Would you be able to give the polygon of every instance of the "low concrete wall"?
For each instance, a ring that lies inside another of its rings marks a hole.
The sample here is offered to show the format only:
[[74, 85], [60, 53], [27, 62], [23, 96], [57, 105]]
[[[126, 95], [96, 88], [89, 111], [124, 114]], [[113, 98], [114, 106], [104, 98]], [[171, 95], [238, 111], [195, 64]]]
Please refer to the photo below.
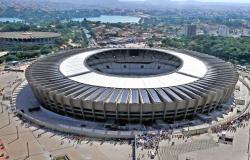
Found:
[[41, 126], [54, 130], [62, 132], [75, 134], [98, 138], [109, 138], [126, 139], [130, 139], [135, 137], [135, 135], [139, 135], [144, 133], [140, 131], [113, 131], [101, 130], [84, 128], [76, 127], [65, 125], [57, 125], [41, 121], [30, 116], [18, 110], [15, 112], [20, 115], [25, 119], [40, 126]]

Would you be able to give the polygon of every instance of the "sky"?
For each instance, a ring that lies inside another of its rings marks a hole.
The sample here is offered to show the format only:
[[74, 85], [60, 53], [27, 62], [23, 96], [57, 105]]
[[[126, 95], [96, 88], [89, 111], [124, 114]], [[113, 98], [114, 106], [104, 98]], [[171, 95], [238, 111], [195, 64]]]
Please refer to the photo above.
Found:
[[234, 2], [237, 3], [235, 2], [240, 3], [238, 2], [243, 3], [250, 3], [250, 0], [199, 0], [197, 1], [206, 2], [229, 2], [227, 3], [231, 2], [230, 3]]
[[[250, 3], [250, 0], [197, 0], [195, 1], [206, 2], [218, 2], [233, 3]], [[123, 1], [145, 1], [143, 0], [120, 0]], [[187, 0], [171, 0], [174, 1], [189, 1]]]

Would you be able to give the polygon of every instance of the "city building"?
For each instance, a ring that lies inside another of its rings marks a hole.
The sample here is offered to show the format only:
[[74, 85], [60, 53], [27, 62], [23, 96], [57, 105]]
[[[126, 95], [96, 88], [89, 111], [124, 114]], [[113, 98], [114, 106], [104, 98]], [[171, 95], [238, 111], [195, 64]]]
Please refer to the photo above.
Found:
[[49, 110], [58, 114], [78, 119], [97, 121], [112, 121], [120, 123], [136, 123], [153, 122], [157, 120], [164, 120], [168, 122], [173, 122], [177, 120], [181, 120], [196, 116], [198, 114], [208, 113], [219, 110], [223, 103], [227, 101], [231, 96], [238, 78], [238, 73], [231, 64], [212, 56], [190, 51], [184, 51], [160, 49], [147, 49], [143, 48], [139, 49], [119, 48], [115, 49], [108, 48], [104, 49], [80, 49], [65, 51], [60, 54], [55, 54], [35, 62], [26, 70], [26, 78], [41, 106]]
[[185, 31], [184, 32], [185, 36], [189, 38], [195, 36], [196, 36], [197, 32], [196, 34], [197, 30], [197, 26], [195, 25], [188, 25], [186, 26], [185, 27]]
[[230, 35], [229, 32], [229, 28], [228, 27], [224, 25], [220, 25], [218, 29], [218, 35], [224, 37], [228, 37]]
[[246, 37], [250, 36], [250, 28], [243, 28], [242, 31], [242, 36], [246, 36]]
[[60, 35], [59, 33], [47, 32], [0, 32], [0, 46], [9, 45], [39, 45], [50, 44], [54, 44], [56, 39], [61, 36]]

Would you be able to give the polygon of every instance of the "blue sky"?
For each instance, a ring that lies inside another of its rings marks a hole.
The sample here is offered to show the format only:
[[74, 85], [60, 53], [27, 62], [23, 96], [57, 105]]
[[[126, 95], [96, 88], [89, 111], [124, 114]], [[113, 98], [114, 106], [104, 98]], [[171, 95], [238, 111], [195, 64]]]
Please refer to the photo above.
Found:
[[[197, 0], [195, 1], [206, 2], [221, 2], [236, 3], [250, 3], [250, 0]], [[120, 0], [123, 1], [145, 1], [143, 0]], [[189, 1], [187, 0], [171, 0], [174, 1]]]

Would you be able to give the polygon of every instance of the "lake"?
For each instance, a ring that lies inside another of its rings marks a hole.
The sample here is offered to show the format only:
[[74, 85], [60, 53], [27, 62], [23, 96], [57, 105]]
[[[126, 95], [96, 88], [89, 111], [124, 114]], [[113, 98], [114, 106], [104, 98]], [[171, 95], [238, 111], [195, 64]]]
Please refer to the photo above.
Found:
[[18, 22], [23, 21], [21, 19], [17, 18], [0, 18], [0, 22]]
[[[129, 16], [116, 16], [106, 15], [102, 15], [99, 17], [94, 17], [86, 18], [87, 20], [96, 22], [99, 21], [103, 23], [139, 23], [140, 18], [139, 17]], [[82, 21], [85, 19], [83, 18], [75, 18], [71, 20], [75, 21]]]

